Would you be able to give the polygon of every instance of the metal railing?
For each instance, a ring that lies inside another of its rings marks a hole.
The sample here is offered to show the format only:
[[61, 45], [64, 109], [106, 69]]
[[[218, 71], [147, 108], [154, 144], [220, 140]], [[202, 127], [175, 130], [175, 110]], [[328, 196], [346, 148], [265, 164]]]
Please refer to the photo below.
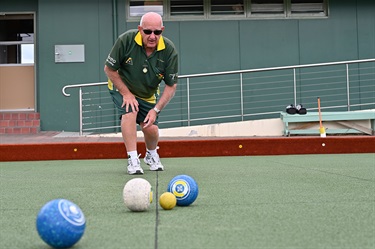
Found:
[[[323, 63], [266, 68], [197, 74], [179, 76], [179, 86], [175, 96], [165, 109], [162, 118], [159, 122], [159, 126], [163, 128], [229, 122], [278, 117], [280, 112], [285, 110], [286, 105], [302, 103], [309, 110], [317, 110], [317, 105], [316, 101], [318, 96], [322, 101], [322, 109], [329, 109], [335, 111], [349, 111], [375, 108], [375, 59], [357, 60]], [[64, 96], [70, 97], [66, 90], [72, 88], [78, 88], [79, 104], [79, 131], [81, 136], [84, 132], [112, 132], [120, 127], [119, 120], [106, 86], [107, 82], [77, 84], [64, 86], [62, 90]]]

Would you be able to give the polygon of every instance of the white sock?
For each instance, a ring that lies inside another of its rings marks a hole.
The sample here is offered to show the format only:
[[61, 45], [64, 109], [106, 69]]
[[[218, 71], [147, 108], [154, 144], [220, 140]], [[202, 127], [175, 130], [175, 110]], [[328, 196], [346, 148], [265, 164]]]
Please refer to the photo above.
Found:
[[128, 153], [127, 151], [128, 157], [128, 158], [132, 158], [133, 159], [138, 157], [137, 151], [129, 151]]
[[156, 150], [151, 150], [147, 149], [147, 150], [150, 154], [151, 155], [156, 155], [157, 154], [157, 150], [155, 149]]

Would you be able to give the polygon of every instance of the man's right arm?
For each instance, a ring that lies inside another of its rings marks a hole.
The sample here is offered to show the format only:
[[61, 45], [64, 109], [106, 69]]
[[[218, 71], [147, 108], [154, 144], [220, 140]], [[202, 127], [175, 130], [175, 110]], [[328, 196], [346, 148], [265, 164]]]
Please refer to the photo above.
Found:
[[129, 94], [130, 92], [122, 80], [120, 76], [117, 71], [112, 69], [106, 65], [104, 67], [104, 72], [105, 72], [107, 76], [115, 86], [117, 89], [123, 96]]
[[133, 111], [138, 111], [138, 103], [135, 97], [129, 90], [127, 86], [125, 85], [117, 71], [116, 71], [105, 65], [104, 68], [104, 72], [105, 72], [107, 76], [111, 81], [119, 92], [123, 97], [123, 102], [122, 107], [126, 106], [126, 111], [128, 111], [128, 107], [130, 106], [131, 107]]

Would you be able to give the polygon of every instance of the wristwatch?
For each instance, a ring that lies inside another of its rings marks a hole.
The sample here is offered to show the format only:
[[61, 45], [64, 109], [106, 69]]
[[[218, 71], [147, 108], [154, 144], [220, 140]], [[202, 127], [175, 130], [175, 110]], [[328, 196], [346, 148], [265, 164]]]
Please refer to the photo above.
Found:
[[159, 110], [156, 106], [152, 109], [158, 114], [162, 111], [160, 110]]

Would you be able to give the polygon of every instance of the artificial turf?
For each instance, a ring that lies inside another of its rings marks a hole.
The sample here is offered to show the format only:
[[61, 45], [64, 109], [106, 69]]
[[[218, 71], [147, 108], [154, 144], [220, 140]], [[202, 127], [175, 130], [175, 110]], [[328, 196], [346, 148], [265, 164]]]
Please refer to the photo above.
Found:
[[[36, 216], [42, 206], [51, 199], [62, 198], [70, 200], [79, 205], [86, 217], [86, 230], [84, 236], [74, 247], [78, 249], [157, 248], [163, 249], [174, 248], [325, 248], [375, 248], [375, 154], [329, 154], [323, 155], [207, 157], [179, 158], [166, 158], [161, 160], [167, 169], [162, 172], [150, 172], [144, 164], [145, 174], [141, 176], [130, 176], [125, 173], [126, 161], [122, 159], [90, 160], [0, 162], [0, 248], [9, 249], [50, 249], [39, 237], [35, 227]], [[163, 210], [158, 204], [158, 198], [167, 188], [169, 181], [175, 176], [181, 174], [191, 175], [197, 182], [199, 187], [198, 199], [191, 205], [186, 207], [178, 206], [171, 210]], [[122, 191], [126, 182], [135, 177], [142, 177], [149, 181], [154, 189], [154, 200], [147, 212], [132, 212], [123, 205]]]

